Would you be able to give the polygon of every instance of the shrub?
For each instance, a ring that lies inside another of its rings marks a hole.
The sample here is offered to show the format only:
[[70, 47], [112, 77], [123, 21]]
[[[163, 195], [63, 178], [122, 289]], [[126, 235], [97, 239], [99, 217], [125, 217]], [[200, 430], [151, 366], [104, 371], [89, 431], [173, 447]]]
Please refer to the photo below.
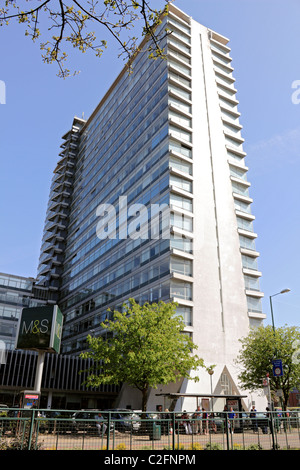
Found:
[[[176, 444], [174, 450], [184, 450], [184, 445], [182, 444]], [[165, 446], [164, 445], [163, 450], [173, 450], [173, 447], [171, 446]]]
[[249, 445], [246, 449], [247, 450], [262, 450], [262, 447], [258, 444], [253, 444]]
[[216, 443], [207, 443], [206, 446], [205, 450], [222, 450], [222, 446], [220, 444]]
[[203, 446], [201, 444], [197, 443], [193, 443], [192, 445], [191, 443], [188, 449], [191, 450], [203, 450]]
[[[0, 450], [28, 450], [29, 448], [29, 437], [26, 435], [22, 437], [16, 437], [12, 439], [8, 440], [3, 438], [0, 442]], [[33, 438], [33, 440], [31, 444], [30, 450], [41, 450], [42, 446], [41, 442], [40, 444], [35, 443]]]
[[175, 450], [184, 450], [184, 445], [182, 444], [176, 444], [175, 446]]
[[126, 450], [126, 445], [123, 443], [121, 443], [116, 446], [116, 450]]
[[243, 450], [243, 448], [242, 444], [240, 444], [234, 443], [233, 446], [233, 450]]

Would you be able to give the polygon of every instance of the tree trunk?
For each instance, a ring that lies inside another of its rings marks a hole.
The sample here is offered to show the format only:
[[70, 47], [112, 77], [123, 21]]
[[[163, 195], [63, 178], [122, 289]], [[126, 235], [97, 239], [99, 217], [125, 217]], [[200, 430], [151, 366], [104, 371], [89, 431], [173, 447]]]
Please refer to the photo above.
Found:
[[147, 406], [148, 391], [148, 387], [146, 385], [142, 391], [142, 411], [143, 413], [146, 412]]
[[147, 434], [148, 427], [147, 424], [148, 424], [147, 419], [146, 412], [147, 406], [148, 390], [148, 386], [145, 386], [142, 390], [142, 412], [141, 417], [142, 421], [140, 430], [141, 434]]

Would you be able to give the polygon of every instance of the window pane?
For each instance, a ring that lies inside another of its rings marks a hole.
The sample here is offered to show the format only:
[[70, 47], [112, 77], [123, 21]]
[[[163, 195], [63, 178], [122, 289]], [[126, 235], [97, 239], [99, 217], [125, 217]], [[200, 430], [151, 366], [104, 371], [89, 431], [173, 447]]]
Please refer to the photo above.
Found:
[[252, 290], [256, 290], [258, 291], [260, 290], [259, 279], [255, 277], [244, 275], [245, 285], [246, 289]]

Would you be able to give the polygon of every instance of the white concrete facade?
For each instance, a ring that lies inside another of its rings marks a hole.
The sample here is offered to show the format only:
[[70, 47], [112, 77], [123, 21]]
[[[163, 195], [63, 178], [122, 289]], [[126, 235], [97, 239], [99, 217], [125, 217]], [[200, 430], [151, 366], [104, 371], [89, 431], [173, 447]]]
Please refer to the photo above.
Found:
[[[219, 93], [228, 94], [231, 100], [235, 100], [235, 92], [230, 61], [222, 57], [228, 57], [227, 40], [191, 19], [192, 73], [193, 154], [194, 200], [194, 249], [193, 328], [193, 340], [198, 346], [197, 354], [204, 359], [206, 365], [217, 364], [213, 378], [213, 393], [221, 393], [217, 389], [221, 374], [226, 366], [236, 386], [233, 393], [243, 393], [237, 386], [237, 368], [233, 365], [240, 347], [239, 339], [248, 334], [251, 321], [248, 312], [236, 213], [235, 209], [226, 138]], [[186, 384], [185, 393], [210, 393], [210, 377], [206, 371], [202, 371], [199, 383], [190, 382]], [[226, 119], [236, 127], [227, 131], [237, 139], [238, 149], [242, 151], [242, 139], [240, 134], [237, 105], [230, 108], [235, 114]], [[215, 74], [220, 68], [218, 62], [226, 62], [221, 71], [226, 78], [222, 79]], [[218, 87], [221, 80], [226, 81], [226, 90]], [[190, 409], [190, 400], [184, 400], [183, 407]], [[212, 50], [220, 49], [220, 56], [213, 56]], [[249, 397], [247, 405], [250, 407], [253, 397]]]

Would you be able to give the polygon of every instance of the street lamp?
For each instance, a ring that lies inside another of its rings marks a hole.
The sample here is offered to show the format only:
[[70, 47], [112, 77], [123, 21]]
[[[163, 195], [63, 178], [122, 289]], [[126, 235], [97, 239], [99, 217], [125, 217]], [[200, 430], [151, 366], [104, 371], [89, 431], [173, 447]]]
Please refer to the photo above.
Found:
[[212, 411], [214, 411], [213, 402], [213, 393], [212, 380], [212, 376], [214, 373], [214, 369], [213, 371], [214, 366], [211, 366], [211, 367], [207, 369], [208, 373], [210, 376], [211, 395], [211, 405]]
[[275, 330], [274, 319], [273, 312], [272, 301], [272, 297], [282, 294], [290, 292], [290, 289], [286, 288], [288, 289], [283, 289], [283, 290], [276, 294], [274, 294], [269, 297], [270, 299], [270, 304], [272, 320], [272, 323], [274, 335], [275, 335]]
[[[286, 288], [279, 292], [279, 293], [271, 295], [270, 298], [270, 304], [271, 310], [272, 322], [274, 337], [274, 342], [275, 340], [275, 328], [273, 312], [272, 303], [272, 297], [282, 294], [290, 292], [290, 289]], [[276, 345], [275, 343], [275, 357], [277, 356], [277, 352]], [[282, 398], [280, 398], [281, 404], [282, 407]], [[280, 379], [278, 376], [279, 383], [280, 385]]]

